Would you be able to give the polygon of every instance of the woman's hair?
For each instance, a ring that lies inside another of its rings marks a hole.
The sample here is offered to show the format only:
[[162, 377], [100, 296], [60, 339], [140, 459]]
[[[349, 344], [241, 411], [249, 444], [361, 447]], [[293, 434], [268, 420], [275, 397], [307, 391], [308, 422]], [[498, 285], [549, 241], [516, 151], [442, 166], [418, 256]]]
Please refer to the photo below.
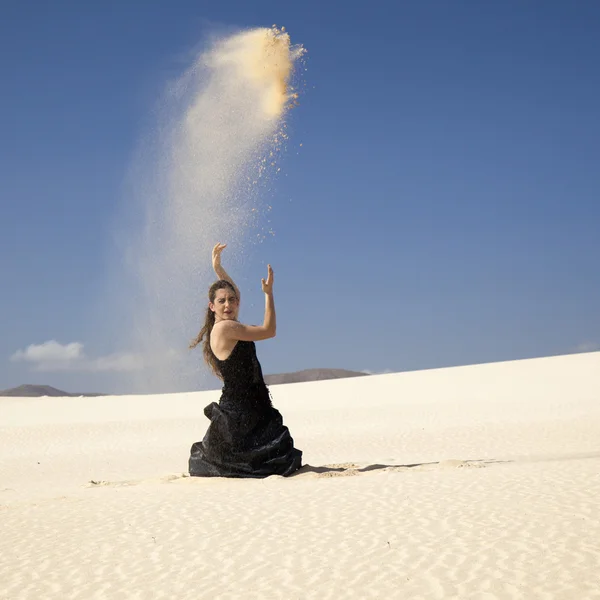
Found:
[[[210, 336], [215, 323], [215, 314], [211, 309], [209, 305], [206, 312], [204, 325], [195, 339], [191, 343], [189, 347], [191, 349], [195, 348], [204, 338], [203, 349], [203, 353], [204, 359], [214, 374], [220, 378], [222, 378], [217, 362], [217, 359], [212, 350], [210, 344]], [[217, 291], [221, 289], [228, 289], [237, 295], [232, 284], [225, 280], [218, 280], [209, 287], [208, 297], [210, 302], [214, 303]]]

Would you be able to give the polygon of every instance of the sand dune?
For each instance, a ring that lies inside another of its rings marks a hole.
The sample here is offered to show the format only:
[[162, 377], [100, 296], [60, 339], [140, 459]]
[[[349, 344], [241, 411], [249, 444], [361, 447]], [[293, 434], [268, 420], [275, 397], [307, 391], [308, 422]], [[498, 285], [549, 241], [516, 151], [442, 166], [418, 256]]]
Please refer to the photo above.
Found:
[[258, 480], [195, 479], [185, 476], [190, 443], [201, 438], [208, 423], [201, 410], [218, 396], [218, 392], [173, 395], [90, 398], [5, 398], [0, 406], [0, 599], [262, 598], [600, 599], [600, 353], [594, 353], [360, 378], [272, 386], [273, 397], [308, 464], [295, 477]]

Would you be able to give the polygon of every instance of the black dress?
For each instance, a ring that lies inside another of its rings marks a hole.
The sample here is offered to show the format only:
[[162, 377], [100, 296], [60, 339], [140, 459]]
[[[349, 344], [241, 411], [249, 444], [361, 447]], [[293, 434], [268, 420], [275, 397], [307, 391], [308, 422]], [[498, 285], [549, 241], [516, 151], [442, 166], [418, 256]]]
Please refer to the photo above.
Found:
[[203, 411], [211, 422], [202, 441], [192, 444], [189, 462], [189, 472], [191, 476], [199, 476], [263, 478], [272, 475], [289, 476], [301, 467], [302, 452], [294, 447], [294, 442], [287, 427], [283, 425], [282, 415], [272, 405], [269, 391], [264, 381], [254, 342], [238, 341], [229, 357], [223, 361], [217, 361], [224, 383], [219, 403], [212, 402]]

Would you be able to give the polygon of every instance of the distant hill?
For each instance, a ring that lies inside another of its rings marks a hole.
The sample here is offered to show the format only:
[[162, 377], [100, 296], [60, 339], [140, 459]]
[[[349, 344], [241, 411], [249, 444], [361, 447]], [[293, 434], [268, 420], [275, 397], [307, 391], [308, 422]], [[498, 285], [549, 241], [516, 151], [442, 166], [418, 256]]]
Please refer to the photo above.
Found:
[[[263, 378], [268, 385], [274, 385], [345, 378], [354, 377], [367, 376], [368, 374], [361, 372], [339, 369], [309, 369], [295, 372], [267, 375]], [[47, 385], [38, 385], [27, 384], [1, 391], [0, 392], [0, 397], [40, 397], [44, 396], [51, 397], [96, 397], [110, 394], [90, 393], [69, 393]]]
[[38, 385], [27, 384], [1, 391], [0, 392], [0, 397], [40, 397], [44, 396], [55, 397], [74, 397], [85, 396], [90, 397], [103, 395], [104, 394], [84, 393], [70, 393], [45, 385]]
[[316, 381], [345, 378], [367, 376], [367, 373], [340, 369], [309, 369], [300, 371], [288, 373], [267, 375], [263, 378], [268, 385], [272, 385]]

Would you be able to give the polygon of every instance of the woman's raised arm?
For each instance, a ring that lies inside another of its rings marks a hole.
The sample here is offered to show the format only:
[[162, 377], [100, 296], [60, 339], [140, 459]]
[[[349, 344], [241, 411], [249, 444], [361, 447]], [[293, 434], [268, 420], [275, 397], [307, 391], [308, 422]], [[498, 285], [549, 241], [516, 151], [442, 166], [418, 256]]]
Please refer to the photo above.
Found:
[[228, 281], [233, 287], [238, 299], [238, 303], [240, 300], [240, 292], [238, 288], [233, 280], [228, 274], [223, 267], [221, 263], [221, 252], [226, 248], [227, 244], [223, 244], [217, 243], [214, 247], [212, 251], [212, 262], [215, 273], [219, 279]]

